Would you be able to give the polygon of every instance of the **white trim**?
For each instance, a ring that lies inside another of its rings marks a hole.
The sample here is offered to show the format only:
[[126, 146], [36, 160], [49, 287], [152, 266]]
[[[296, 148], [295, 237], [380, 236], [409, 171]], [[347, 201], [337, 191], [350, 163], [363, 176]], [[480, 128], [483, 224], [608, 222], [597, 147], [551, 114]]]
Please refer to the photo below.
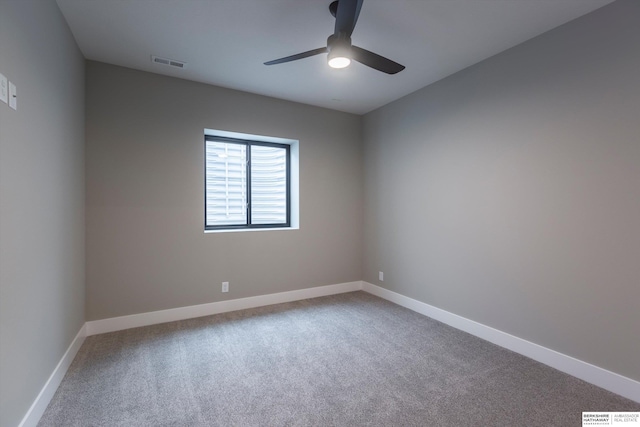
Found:
[[276, 137], [267, 136], [254, 134], [243, 133], [232, 131], [219, 130], [204, 128], [204, 136], [209, 136], [227, 138], [243, 139], [248, 140], [253, 140], [263, 142], [275, 143], [291, 145], [300, 142], [295, 139]]
[[362, 281], [362, 290], [417, 312], [451, 326], [535, 360], [590, 383], [640, 403], [640, 382], [566, 355], [463, 317], [375, 285]]
[[278, 293], [217, 302], [163, 310], [86, 322], [88, 336], [132, 328], [169, 322], [251, 308], [330, 295], [361, 290], [363, 282], [357, 281]]
[[244, 228], [232, 229], [220, 229], [204, 230], [204, 234], [213, 233], [233, 233], [244, 232], [267, 231], [282, 231], [295, 230], [299, 230], [299, 227], [276, 227], [272, 228], [268, 227]]
[[78, 351], [87, 336], [144, 326], [269, 305], [361, 290], [397, 304], [535, 360], [571, 375], [640, 403], [640, 382], [620, 375], [471, 320], [364, 281], [356, 281], [338, 284], [245, 298], [151, 312], [87, 322], [83, 325], [33, 403], [18, 427], [27, 427], [36, 426], [51, 400]]
[[64, 354], [24, 417], [18, 427], [32, 427], [37, 425], [55, 393], [82, 344], [86, 337], [86, 323], [80, 329], [76, 336]]

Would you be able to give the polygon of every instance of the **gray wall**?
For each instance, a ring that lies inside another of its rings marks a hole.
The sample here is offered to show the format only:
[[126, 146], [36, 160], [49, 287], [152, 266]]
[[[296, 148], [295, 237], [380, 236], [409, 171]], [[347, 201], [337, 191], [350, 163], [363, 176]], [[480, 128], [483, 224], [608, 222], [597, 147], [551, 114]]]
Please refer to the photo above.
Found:
[[[91, 320], [352, 281], [361, 279], [362, 195], [361, 117], [90, 61], [87, 71], [87, 320]], [[203, 133], [206, 128], [300, 140], [300, 230], [221, 233], [204, 234]], [[230, 292], [222, 294], [221, 281], [230, 281]]]
[[5, 103], [0, 103], [0, 426], [15, 426], [20, 422], [84, 322], [84, 60], [55, 2], [51, 0], [0, 0], [0, 72], [16, 83], [19, 95], [17, 111], [11, 110]]
[[[630, 0], [614, 3], [476, 65], [364, 116], [365, 221], [363, 273], [364, 280], [640, 381], [640, 207], [640, 1]], [[385, 272], [385, 282], [376, 280], [380, 270]]]

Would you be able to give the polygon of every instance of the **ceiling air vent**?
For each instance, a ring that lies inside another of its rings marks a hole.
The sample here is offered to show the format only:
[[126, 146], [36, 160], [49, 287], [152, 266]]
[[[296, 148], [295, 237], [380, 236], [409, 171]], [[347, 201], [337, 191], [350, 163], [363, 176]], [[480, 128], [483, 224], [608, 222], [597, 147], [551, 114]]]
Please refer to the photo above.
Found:
[[186, 68], [187, 64], [186, 62], [179, 61], [165, 58], [159, 57], [152, 55], [151, 58], [152, 62], [155, 63], [166, 65], [182, 69]]

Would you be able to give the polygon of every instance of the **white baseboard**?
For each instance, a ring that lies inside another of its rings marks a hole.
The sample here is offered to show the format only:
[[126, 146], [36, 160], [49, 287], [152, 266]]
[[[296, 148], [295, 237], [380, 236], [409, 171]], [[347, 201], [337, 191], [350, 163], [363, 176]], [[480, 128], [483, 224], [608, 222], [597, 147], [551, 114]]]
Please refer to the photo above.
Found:
[[600, 387], [640, 403], [640, 382], [631, 379], [479, 323], [367, 282], [351, 282], [292, 291], [184, 307], [87, 322], [83, 325], [24, 417], [18, 427], [29, 427], [36, 426], [51, 400], [79, 349], [87, 336], [150, 325], [293, 301], [362, 290], [424, 315], [535, 360]]
[[86, 336], [144, 326], [211, 315], [233, 311], [342, 293], [362, 290], [385, 299], [456, 328], [530, 358], [605, 389], [640, 403], [640, 382], [615, 373], [482, 324], [364, 281], [351, 282], [292, 291], [183, 307], [86, 322]]
[[18, 427], [35, 427], [45, 411], [72, 362], [86, 337], [86, 324], [83, 325], [57, 365], [33, 403], [22, 420]]
[[530, 358], [573, 376], [622, 396], [640, 403], [640, 382], [634, 380], [577, 359], [479, 323], [408, 297], [367, 282], [362, 282], [362, 290], [412, 310], [463, 331]]
[[87, 336], [144, 326], [211, 315], [245, 309], [306, 299], [342, 293], [361, 290], [363, 282], [357, 281], [278, 293], [217, 302], [157, 311], [86, 322]]

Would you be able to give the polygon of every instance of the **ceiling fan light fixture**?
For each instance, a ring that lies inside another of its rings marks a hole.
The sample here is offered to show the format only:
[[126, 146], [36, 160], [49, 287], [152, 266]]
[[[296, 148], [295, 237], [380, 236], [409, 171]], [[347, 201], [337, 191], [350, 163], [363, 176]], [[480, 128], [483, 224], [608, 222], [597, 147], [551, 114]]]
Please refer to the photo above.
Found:
[[351, 47], [350, 38], [341, 39], [331, 35], [328, 40], [328, 54], [327, 58], [329, 66], [333, 68], [344, 68], [350, 65], [351, 61]]
[[340, 68], [344, 68], [350, 65], [351, 61], [349, 57], [343, 56], [333, 56], [330, 54], [328, 58], [328, 65], [333, 68], [340, 69]]

